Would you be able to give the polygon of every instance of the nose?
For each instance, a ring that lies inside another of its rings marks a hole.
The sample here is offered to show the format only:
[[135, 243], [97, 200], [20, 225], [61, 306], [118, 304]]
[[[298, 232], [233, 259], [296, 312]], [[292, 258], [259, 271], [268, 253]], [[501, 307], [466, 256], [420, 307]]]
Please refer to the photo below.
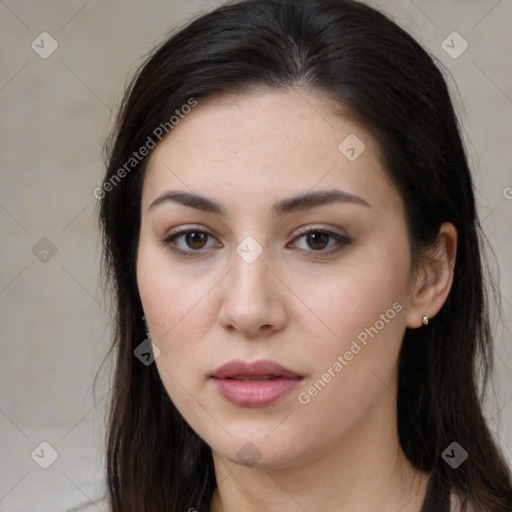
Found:
[[274, 332], [282, 329], [286, 325], [287, 315], [283, 293], [286, 289], [267, 264], [266, 257], [262, 253], [256, 260], [250, 263], [235, 255], [233, 268], [223, 280], [222, 301], [218, 319], [221, 325], [231, 330], [235, 330], [245, 336], [252, 337], [267, 336]]

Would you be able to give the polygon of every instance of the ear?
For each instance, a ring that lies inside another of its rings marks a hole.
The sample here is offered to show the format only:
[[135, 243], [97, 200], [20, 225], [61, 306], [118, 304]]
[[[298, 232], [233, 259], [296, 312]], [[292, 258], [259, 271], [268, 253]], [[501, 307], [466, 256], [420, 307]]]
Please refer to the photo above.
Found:
[[453, 280], [457, 247], [457, 231], [453, 223], [445, 222], [440, 227], [436, 244], [431, 252], [427, 257], [417, 273], [411, 298], [411, 306], [407, 312], [406, 325], [410, 328], [417, 328], [422, 326], [422, 318], [426, 314], [430, 319], [437, 314], [447, 299]]

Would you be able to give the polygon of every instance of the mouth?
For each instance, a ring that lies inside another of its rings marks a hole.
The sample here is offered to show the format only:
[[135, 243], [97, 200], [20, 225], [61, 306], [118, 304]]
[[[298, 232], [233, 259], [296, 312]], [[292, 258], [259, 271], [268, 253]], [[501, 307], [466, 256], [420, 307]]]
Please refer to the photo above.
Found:
[[229, 402], [240, 407], [263, 407], [278, 401], [290, 392], [305, 377], [272, 361], [262, 360], [252, 363], [236, 360], [228, 363], [217, 369], [210, 377], [220, 395]]

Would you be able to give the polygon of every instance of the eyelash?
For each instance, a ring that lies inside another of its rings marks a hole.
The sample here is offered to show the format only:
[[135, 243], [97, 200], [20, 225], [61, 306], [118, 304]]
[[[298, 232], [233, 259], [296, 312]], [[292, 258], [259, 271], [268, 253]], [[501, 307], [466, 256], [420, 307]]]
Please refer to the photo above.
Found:
[[[337, 242], [337, 246], [328, 250], [304, 250], [308, 253], [330, 255], [340, 250], [345, 246], [349, 245], [352, 241], [347, 237], [328, 230], [316, 228], [310, 228], [302, 232], [297, 235], [294, 240], [304, 237], [310, 234], [319, 234], [326, 235], [333, 239]], [[167, 236], [160, 241], [173, 252], [185, 256], [191, 257], [195, 255], [199, 255], [204, 249], [191, 250], [187, 251], [173, 246], [172, 242], [191, 233], [199, 233], [204, 234], [208, 237], [214, 238], [210, 233], [198, 229], [190, 228], [186, 228], [178, 231]]]

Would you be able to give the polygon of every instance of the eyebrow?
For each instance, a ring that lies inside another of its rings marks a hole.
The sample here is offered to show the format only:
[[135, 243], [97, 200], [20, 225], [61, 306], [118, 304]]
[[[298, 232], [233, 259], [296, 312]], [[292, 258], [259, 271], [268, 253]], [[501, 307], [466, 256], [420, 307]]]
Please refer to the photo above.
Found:
[[[352, 193], [338, 189], [306, 193], [296, 196], [278, 201], [271, 207], [276, 216], [281, 216], [295, 212], [311, 209], [334, 203], [352, 204], [372, 207], [369, 203], [361, 197]], [[197, 194], [184, 191], [170, 190], [157, 197], [152, 203], [147, 210], [151, 210], [158, 206], [168, 202], [172, 202], [180, 204], [200, 210], [204, 212], [220, 215], [225, 215], [226, 211], [224, 207], [219, 203], [211, 199]]]

